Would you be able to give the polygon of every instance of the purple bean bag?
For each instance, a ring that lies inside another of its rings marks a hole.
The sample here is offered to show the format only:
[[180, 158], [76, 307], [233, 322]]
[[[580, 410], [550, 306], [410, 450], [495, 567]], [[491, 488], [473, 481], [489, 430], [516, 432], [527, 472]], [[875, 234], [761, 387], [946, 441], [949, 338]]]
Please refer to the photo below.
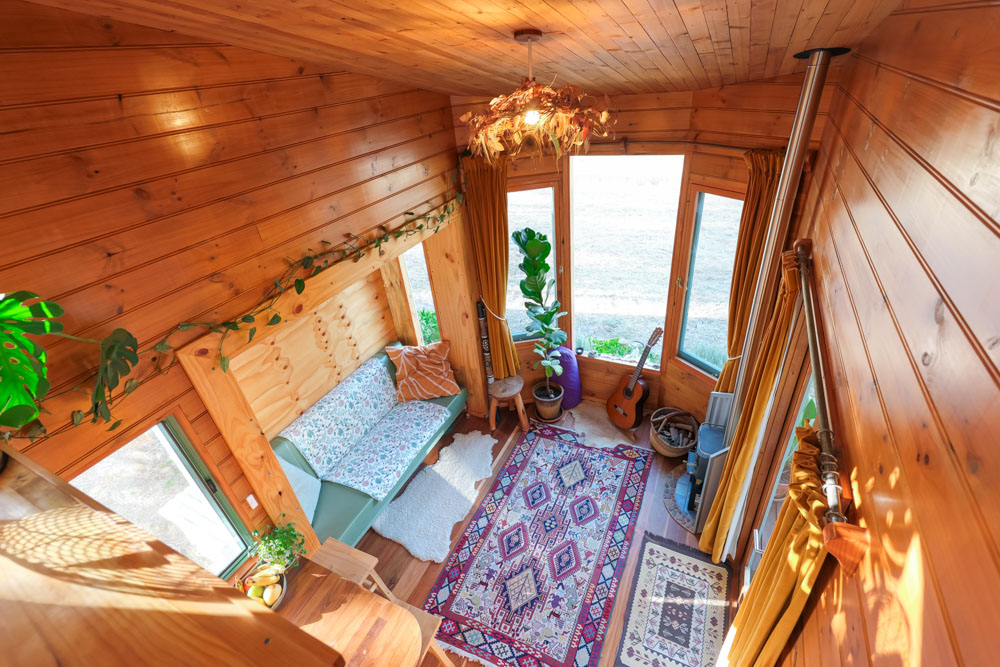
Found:
[[552, 381], [564, 388], [564, 394], [562, 408], [566, 410], [576, 407], [582, 400], [582, 391], [576, 355], [574, 351], [564, 346], [557, 347], [560, 354], [560, 359], [563, 370], [562, 376], [553, 376]]

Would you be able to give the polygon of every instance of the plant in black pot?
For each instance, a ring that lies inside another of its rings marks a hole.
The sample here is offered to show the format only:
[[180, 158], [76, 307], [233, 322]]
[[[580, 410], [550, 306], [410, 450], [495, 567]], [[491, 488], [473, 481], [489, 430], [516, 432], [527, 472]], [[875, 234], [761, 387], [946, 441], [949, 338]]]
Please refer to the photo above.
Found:
[[520, 282], [520, 288], [525, 300], [526, 312], [529, 318], [528, 332], [537, 337], [534, 343], [534, 352], [541, 358], [533, 364], [532, 369], [543, 368], [545, 381], [536, 385], [532, 390], [539, 418], [555, 422], [561, 415], [561, 406], [564, 390], [560, 385], [551, 382], [552, 375], [562, 375], [562, 369], [558, 347], [567, 341], [567, 334], [558, 327], [557, 320], [567, 314], [560, 311], [560, 302], [551, 295], [556, 281], [548, 277], [550, 267], [546, 261], [551, 252], [551, 245], [546, 236], [528, 228], [513, 232], [512, 238], [524, 257], [519, 265], [525, 276]]

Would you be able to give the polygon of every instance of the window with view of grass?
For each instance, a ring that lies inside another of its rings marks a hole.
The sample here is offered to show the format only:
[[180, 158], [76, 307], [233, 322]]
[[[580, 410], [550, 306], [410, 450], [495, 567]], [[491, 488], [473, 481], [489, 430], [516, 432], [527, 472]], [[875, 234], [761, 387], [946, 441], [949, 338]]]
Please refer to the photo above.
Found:
[[519, 286], [524, 274], [519, 267], [522, 257], [521, 252], [514, 242], [512, 236], [515, 231], [530, 228], [545, 235], [554, 248], [547, 261], [551, 268], [549, 277], [554, 279], [557, 274], [555, 228], [555, 189], [551, 187], [542, 187], [508, 192], [507, 200], [508, 210], [508, 274], [506, 304], [506, 317], [510, 331], [514, 340], [525, 340], [532, 336], [526, 331], [530, 322], [524, 307], [524, 299]]
[[206, 569], [224, 578], [230, 576], [249, 554], [252, 539], [226, 498], [221, 492], [208, 470], [171, 419], [144, 432], [73, 479], [71, 484]]
[[679, 356], [714, 376], [718, 375], [727, 358], [727, 334], [730, 286], [743, 202], [739, 199], [699, 191], [696, 206], [695, 229], [679, 346]]
[[[583, 349], [585, 355], [624, 361], [637, 361], [653, 330], [665, 324], [674, 237], [684, 160], [680, 155], [618, 155], [612, 156], [574, 156], [570, 158], [570, 178], [573, 268], [572, 289], [574, 346]], [[662, 348], [654, 346], [647, 362], [648, 367], [658, 367]]]
[[429, 344], [440, 340], [440, 335], [436, 313], [430, 286], [429, 276], [422, 244], [418, 244], [402, 254], [403, 266], [408, 278], [411, 296], [418, 321], [421, 344]]

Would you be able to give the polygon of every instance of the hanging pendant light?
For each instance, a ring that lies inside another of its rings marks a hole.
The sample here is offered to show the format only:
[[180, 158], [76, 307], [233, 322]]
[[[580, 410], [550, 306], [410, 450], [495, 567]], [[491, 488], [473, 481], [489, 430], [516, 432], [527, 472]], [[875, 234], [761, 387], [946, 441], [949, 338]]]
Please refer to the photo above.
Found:
[[594, 105], [594, 98], [573, 85], [557, 88], [539, 84], [534, 80], [532, 53], [532, 44], [542, 39], [541, 31], [531, 29], [514, 32], [514, 40], [528, 45], [529, 55], [528, 75], [513, 93], [494, 98], [486, 111], [476, 114], [468, 112], [459, 119], [468, 124], [470, 135], [468, 147], [472, 154], [493, 162], [501, 153], [515, 158], [524, 151], [540, 156], [550, 152], [558, 158], [565, 154], [589, 151], [590, 139], [608, 137], [612, 123], [608, 109], [598, 110]]

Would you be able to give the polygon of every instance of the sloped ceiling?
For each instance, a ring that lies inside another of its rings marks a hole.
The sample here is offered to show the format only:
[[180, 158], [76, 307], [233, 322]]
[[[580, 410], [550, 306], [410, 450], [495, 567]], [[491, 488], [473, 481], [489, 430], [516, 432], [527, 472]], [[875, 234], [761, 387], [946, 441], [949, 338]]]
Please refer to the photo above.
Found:
[[454, 94], [489, 95], [515, 87], [526, 73], [527, 49], [511, 40], [514, 29], [540, 28], [547, 35], [535, 48], [535, 78], [579, 85], [591, 92], [608, 94], [692, 90], [773, 77], [803, 69], [791, 55], [811, 47], [856, 45], [898, 5], [900, 0], [414, 0], [376, 0], [345, 2], [322, 0], [44, 0], [38, 3], [174, 31], [196, 37], [410, 83], [423, 88]]

